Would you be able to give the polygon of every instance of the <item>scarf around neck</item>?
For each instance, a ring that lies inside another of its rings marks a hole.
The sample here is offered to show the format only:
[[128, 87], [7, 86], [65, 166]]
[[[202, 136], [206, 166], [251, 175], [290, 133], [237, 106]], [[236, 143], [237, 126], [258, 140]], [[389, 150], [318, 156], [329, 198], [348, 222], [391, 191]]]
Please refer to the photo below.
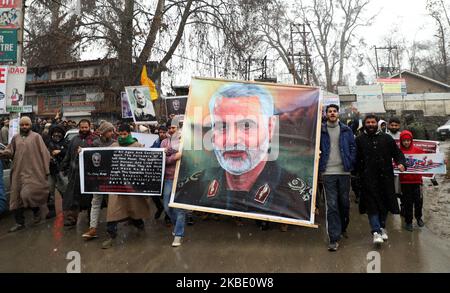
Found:
[[139, 141], [136, 138], [132, 137], [131, 133], [130, 135], [128, 135], [125, 139], [119, 136], [118, 138], [118, 142], [120, 146], [127, 146], [133, 144], [133, 143]]

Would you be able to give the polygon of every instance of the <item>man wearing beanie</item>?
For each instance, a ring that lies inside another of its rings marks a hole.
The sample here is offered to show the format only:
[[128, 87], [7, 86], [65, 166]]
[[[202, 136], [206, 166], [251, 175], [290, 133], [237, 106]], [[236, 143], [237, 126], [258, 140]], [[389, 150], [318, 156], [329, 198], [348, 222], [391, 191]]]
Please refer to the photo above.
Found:
[[[97, 228], [103, 199], [103, 195], [99, 194], [94, 194], [92, 200], [91, 204], [90, 221], [90, 227], [88, 231], [81, 236], [86, 240], [90, 240], [98, 237], [97, 232]], [[96, 147], [108, 147], [112, 145], [115, 141], [113, 138], [114, 130], [114, 126], [110, 123], [105, 121], [100, 124], [97, 130], [100, 136], [94, 139], [93, 146]]]

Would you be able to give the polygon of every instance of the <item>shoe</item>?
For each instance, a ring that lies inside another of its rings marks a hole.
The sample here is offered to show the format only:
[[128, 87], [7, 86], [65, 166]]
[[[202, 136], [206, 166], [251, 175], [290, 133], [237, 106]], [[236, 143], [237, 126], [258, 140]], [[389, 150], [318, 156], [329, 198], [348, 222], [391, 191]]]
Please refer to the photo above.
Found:
[[417, 225], [420, 227], [424, 227], [425, 224], [422, 219], [417, 219]]
[[188, 216], [187, 219], [187, 225], [191, 226], [194, 225], [194, 220], [192, 216]]
[[328, 251], [333, 252], [337, 251], [339, 246], [340, 245], [336, 242], [332, 243], [331, 242], [328, 246]]
[[50, 205], [48, 208], [49, 212], [47, 214], [45, 219], [51, 219], [56, 217], [56, 212], [55, 207], [54, 205]]
[[343, 231], [341, 235], [342, 237], [343, 238], [348, 239], [349, 237], [346, 231]]
[[171, 218], [166, 215], [164, 219], [165, 221], [166, 226], [169, 227], [173, 224], [172, 223], [170, 219]]
[[160, 218], [164, 210], [165, 209], [157, 209], [157, 210], [154, 216], [154, 220], [155, 218], [156, 220]]
[[280, 231], [283, 232], [287, 232], [288, 230], [288, 225], [286, 224], [281, 224], [280, 227]]
[[380, 244], [384, 243], [384, 241], [382, 237], [379, 233], [375, 232], [373, 234], [373, 243], [376, 244]]
[[16, 224], [8, 230], [8, 233], [13, 233], [18, 231], [21, 230], [25, 229], [25, 225], [20, 224]]
[[182, 242], [182, 237], [179, 236], [175, 236], [174, 239], [173, 244], [172, 242], [172, 247], [177, 247], [181, 246]]
[[412, 232], [413, 232], [413, 228], [412, 223], [406, 223], [405, 226], [405, 230]]
[[81, 236], [86, 240], [90, 240], [98, 237], [96, 230], [96, 228], [89, 228], [89, 230]]
[[113, 243], [114, 239], [110, 237], [108, 237], [102, 244], [102, 249], [108, 249], [112, 247], [113, 245]]
[[384, 241], [388, 240], [388, 237], [387, 230], [383, 228], [381, 228], [381, 237], [382, 237]]

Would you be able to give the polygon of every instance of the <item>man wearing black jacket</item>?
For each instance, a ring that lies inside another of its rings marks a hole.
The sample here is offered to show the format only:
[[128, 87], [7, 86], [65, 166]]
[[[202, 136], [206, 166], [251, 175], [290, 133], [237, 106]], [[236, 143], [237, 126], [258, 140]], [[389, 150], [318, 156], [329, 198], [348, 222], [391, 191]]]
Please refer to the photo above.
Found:
[[50, 192], [48, 202], [49, 213], [46, 218], [52, 218], [56, 216], [55, 203], [55, 190], [57, 189], [63, 198], [66, 191], [67, 185], [67, 177], [64, 177], [61, 171], [61, 165], [66, 153], [68, 146], [68, 141], [64, 140], [65, 132], [62, 126], [55, 125], [50, 128], [48, 137], [50, 138], [45, 142], [51, 156], [50, 166], [49, 187]]
[[392, 159], [398, 166], [400, 171], [404, 172], [406, 164], [405, 158], [392, 137], [378, 130], [378, 118], [374, 115], [367, 115], [364, 121], [364, 130], [362, 134], [356, 138], [357, 152], [357, 170], [360, 177], [362, 188], [359, 208], [361, 213], [367, 213], [372, 231], [374, 244], [380, 244], [389, 239], [385, 227], [388, 212], [395, 214], [399, 214], [399, 209], [397, 199], [395, 195], [393, 166]]
[[69, 227], [74, 227], [77, 223], [79, 211], [85, 210], [89, 210], [91, 205], [92, 195], [81, 195], [79, 168], [79, 154], [82, 148], [92, 147], [95, 136], [91, 131], [91, 122], [85, 118], [79, 121], [79, 134], [72, 139], [68, 147], [67, 152], [62, 164], [64, 172], [68, 174], [68, 178], [69, 180], [67, 189], [63, 200], [64, 222], [64, 226]]

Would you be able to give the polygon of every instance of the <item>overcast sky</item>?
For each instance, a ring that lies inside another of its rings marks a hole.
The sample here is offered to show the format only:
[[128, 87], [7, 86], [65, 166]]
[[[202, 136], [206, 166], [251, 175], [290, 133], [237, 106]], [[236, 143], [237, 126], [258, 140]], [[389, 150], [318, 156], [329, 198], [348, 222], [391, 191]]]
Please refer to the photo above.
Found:
[[[386, 35], [390, 35], [393, 30], [396, 29], [400, 38], [405, 40], [407, 44], [411, 44], [415, 41], [432, 40], [435, 30], [435, 25], [431, 17], [427, 14], [426, 7], [426, 0], [371, 0], [365, 15], [368, 16], [379, 13], [372, 26], [359, 28], [358, 34], [364, 37], [369, 48], [373, 48], [374, 45], [379, 46], [386, 46], [383, 40]], [[87, 52], [82, 55], [82, 59], [91, 59], [100, 57], [103, 52], [96, 52], [99, 56], [92, 52]], [[376, 76], [371, 76], [373, 70], [368, 65], [361, 69], [355, 68], [353, 70], [361, 70], [365, 72], [370, 81]], [[187, 77], [190, 73], [186, 72], [182, 74], [182, 80], [178, 80], [179, 78], [175, 76], [175, 83], [186, 83]], [[356, 80], [357, 71], [354, 75], [351, 70], [349, 73], [349, 81], [352, 85]], [[173, 58], [171, 62], [180, 62], [180, 58]], [[406, 64], [403, 64], [402, 68], [406, 68]], [[200, 73], [191, 73], [195, 75]], [[372, 54], [370, 51], [368, 54]]]
[[372, 26], [361, 29], [360, 31], [367, 39], [369, 45], [381, 45], [379, 43], [386, 34], [393, 28], [398, 28], [399, 32], [404, 36], [407, 41], [412, 43], [415, 40], [421, 40], [430, 39], [433, 37], [434, 29], [434, 24], [432, 18], [427, 14], [426, 7], [426, 0], [371, 0], [369, 12], [379, 12], [378, 16]]

